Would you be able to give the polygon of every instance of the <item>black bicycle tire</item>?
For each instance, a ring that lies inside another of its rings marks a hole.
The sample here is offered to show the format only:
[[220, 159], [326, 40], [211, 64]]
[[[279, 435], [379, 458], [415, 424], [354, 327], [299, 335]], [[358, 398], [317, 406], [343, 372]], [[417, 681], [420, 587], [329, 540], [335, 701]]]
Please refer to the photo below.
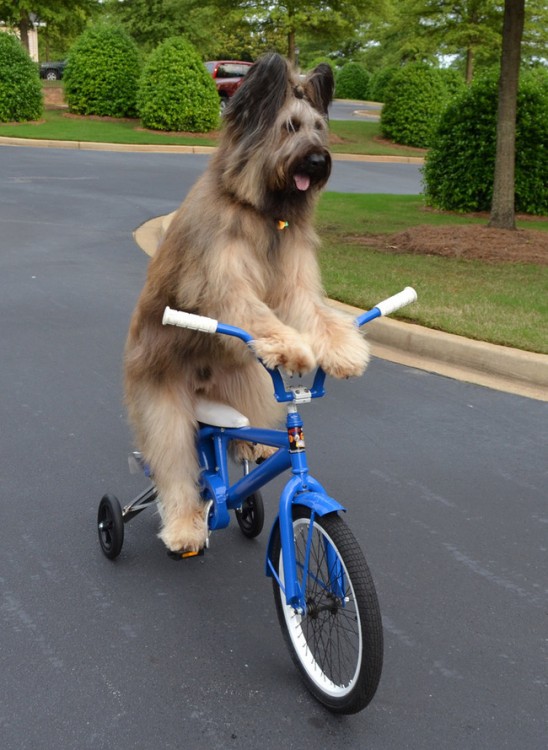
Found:
[[[351, 586], [345, 590], [352, 590], [356, 609], [356, 621], [359, 627], [361, 645], [353, 677], [342, 690], [347, 691], [340, 695], [334, 695], [310, 677], [310, 669], [305, 666], [302, 647], [297, 651], [293, 642], [286, 617], [288, 610], [285, 599], [277, 580], [273, 577], [273, 591], [279, 623], [292, 659], [311, 694], [333, 712], [344, 714], [356, 713], [366, 707], [374, 697], [381, 677], [383, 658], [383, 639], [381, 615], [376, 591], [367, 563], [356, 539], [342, 518], [333, 513], [322, 517], [315, 516], [313, 524], [321, 529], [322, 538], [327, 535], [344, 567]], [[281, 549], [279, 525], [273, 531], [272, 550], [272, 561], [278, 575]], [[303, 520], [311, 520], [310, 508], [296, 505], [293, 510], [293, 528]], [[304, 619], [303, 631], [312, 625]], [[344, 633], [341, 638], [347, 639]], [[331, 637], [333, 627], [329, 631]]]
[[241, 508], [235, 511], [236, 519], [243, 535], [250, 539], [257, 537], [261, 532], [264, 526], [265, 515], [264, 510], [264, 503], [260, 492], [257, 491], [243, 501]]
[[100, 545], [103, 553], [109, 559], [114, 560], [120, 553], [123, 545], [124, 537], [124, 525], [121, 507], [117, 498], [113, 495], [109, 494], [105, 494], [102, 498], [98, 507], [97, 522], [98, 533]]

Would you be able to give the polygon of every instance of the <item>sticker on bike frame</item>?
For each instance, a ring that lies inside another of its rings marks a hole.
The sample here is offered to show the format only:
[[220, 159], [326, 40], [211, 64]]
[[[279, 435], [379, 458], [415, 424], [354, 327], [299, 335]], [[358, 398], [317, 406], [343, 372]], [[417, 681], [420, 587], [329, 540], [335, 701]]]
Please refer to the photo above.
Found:
[[288, 427], [289, 445], [289, 453], [296, 453], [305, 451], [306, 446], [305, 445], [304, 433], [302, 427]]

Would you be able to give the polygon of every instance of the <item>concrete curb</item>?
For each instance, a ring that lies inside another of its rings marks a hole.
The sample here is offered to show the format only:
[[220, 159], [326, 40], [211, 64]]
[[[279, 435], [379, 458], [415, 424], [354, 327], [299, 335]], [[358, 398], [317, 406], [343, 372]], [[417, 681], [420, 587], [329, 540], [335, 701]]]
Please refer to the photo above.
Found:
[[[169, 153], [192, 154], [211, 154], [216, 151], [216, 147], [195, 145], [190, 146], [162, 144], [156, 145], [103, 143], [99, 142], [65, 141], [18, 138], [14, 137], [0, 136], [0, 145], [19, 147], [52, 148], [75, 150], [138, 153]], [[424, 164], [423, 157], [376, 155], [348, 154], [332, 153], [332, 159], [336, 161], [348, 161], [378, 163]]]
[[3, 136], [0, 140], [0, 145], [66, 149], [71, 150], [79, 150], [142, 153], [175, 153], [198, 154], [209, 154], [215, 151], [216, 147], [207, 146], [155, 145], [103, 143], [99, 142], [64, 141], [20, 138]]
[[[457, 336], [390, 319], [379, 319], [369, 324], [367, 329], [373, 355], [391, 361], [469, 382], [547, 402], [548, 398], [548, 356], [471, 340]], [[0, 137], [0, 145], [99, 151], [209, 154], [215, 151], [215, 147], [201, 146], [167, 146], [119, 144], [87, 142], [69, 142], [9, 137]], [[135, 242], [149, 255], [153, 254], [173, 215], [169, 214], [147, 222], [134, 231]], [[424, 160], [420, 157], [374, 156], [343, 154], [331, 154], [334, 160], [370, 162], [407, 163], [421, 164]], [[342, 307], [355, 314], [361, 311], [338, 302], [332, 302], [337, 306]]]
[[[367, 335], [371, 345], [373, 355], [388, 360], [463, 381], [542, 401], [548, 402], [548, 356], [540, 354], [468, 339], [463, 337], [388, 318], [380, 318], [367, 324]], [[362, 311], [335, 301], [333, 305], [347, 310], [355, 315]]]
[[[387, 318], [381, 318], [367, 324], [367, 337], [370, 342], [373, 356], [467, 382], [542, 401], [548, 402], [548, 356], [478, 341]], [[153, 255], [173, 216], [171, 213], [151, 220], [140, 226], [134, 233], [135, 242], [149, 255]], [[333, 305], [355, 315], [362, 310], [331, 300]]]

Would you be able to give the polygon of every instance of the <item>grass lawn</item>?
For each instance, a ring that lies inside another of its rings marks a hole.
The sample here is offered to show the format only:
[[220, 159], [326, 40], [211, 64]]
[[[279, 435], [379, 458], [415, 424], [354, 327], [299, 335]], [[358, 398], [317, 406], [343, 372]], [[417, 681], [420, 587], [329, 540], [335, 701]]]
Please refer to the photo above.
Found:
[[[327, 193], [321, 197], [317, 220], [323, 244], [320, 257], [326, 290], [331, 297], [365, 309], [407, 285], [417, 288], [420, 301], [395, 315], [423, 325], [472, 338], [548, 354], [548, 270], [546, 266], [514, 263], [496, 263], [429, 256], [384, 253], [352, 239], [368, 234], [397, 233], [415, 225], [486, 224], [485, 219], [425, 210], [421, 196], [362, 195]], [[65, 117], [63, 110], [47, 109], [41, 122], [0, 124], [0, 136], [43, 139], [131, 144], [216, 146], [218, 135], [166, 134], [142, 130], [138, 120], [115, 120]], [[333, 152], [379, 155], [421, 156], [422, 150], [403, 147], [381, 140], [379, 123], [331, 121]], [[548, 230], [548, 218], [517, 222], [524, 229]]]
[[45, 110], [42, 120], [29, 123], [12, 123], [0, 124], [0, 136], [6, 136], [22, 138], [36, 138], [46, 140], [55, 140], [128, 144], [175, 145], [193, 145], [214, 146], [218, 144], [216, 136], [198, 135], [171, 135], [142, 130], [139, 120], [94, 119], [90, 117], [66, 117], [64, 110]]
[[[486, 224], [484, 219], [426, 211], [419, 196], [349, 195], [327, 193], [322, 196], [318, 213], [318, 228], [322, 239], [321, 264], [326, 292], [333, 298], [364, 309], [408, 285], [416, 288], [419, 299], [417, 303], [401, 310], [395, 316], [432, 328], [480, 340], [548, 354], [548, 267], [530, 264], [494, 263], [427, 256], [385, 253], [351, 241], [351, 235], [374, 233], [396, 233], [414, 225], [437, 224]], [[518, 222], [522, 229], [548, 230], [548, 219]]]
[[[47, 140], [86, 141], [109, 143], [132, 144], [203, 146], [217, 146], [218, 134], [161, 133], [142, 129], [139, 120], [94, 119], [87, 117], [69, 117], [64, 110], [54, 109], [47, 109], [40, 121], [28, 123], [0, 123], [0, 136], [27, 138], [37, 138]], [[401, 156], [422, 156], [424, 151], [386, 142], [380, 139], [380, 125], [374, 122], [354, 122], [332, 121], [329, 126], [333, 136], [332, 152], [344, 153]]]
[[361, 121], [338, 121], [330, 120], [329, 126], [332, 136], [332, 142], [329, 149], [334, 153], [403, 156], [424, 157], [427, 150], [404, 146], [386, 141], [381, 137], [380, 126], [379, 122]]

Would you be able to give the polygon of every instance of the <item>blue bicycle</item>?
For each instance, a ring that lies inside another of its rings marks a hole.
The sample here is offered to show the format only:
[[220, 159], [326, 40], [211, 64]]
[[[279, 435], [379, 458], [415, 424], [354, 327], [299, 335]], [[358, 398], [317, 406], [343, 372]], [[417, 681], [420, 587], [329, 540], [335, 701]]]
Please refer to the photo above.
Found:
[[[287, 469], [292, 473], [280, 496], [279, 511], [271, 530], [266, 552], [266, 575], [271, 577], [278, 619], [292, 658], [312, 694], [332, 712], [348, 714], [360, 711], [373, 699], [381, 676], [383, 657], [383, 640], [381, 616], [374, 584], [359, 544], [339, 514], [345, 509], [309, 474], [300, 405], [324, 396], [325, 373], [319, 367], [310, 386], [286, 386], [279, 370], [268, 370], [273, 382], [275, 399], [287, 405], [286, 430], [263, 429], [250, 426], [246, 417], [227, 405], [204, 402], [199, 404], [198, 418], [200, 423], [197, 439], [201, 468], [201, 493], [207, 507], [209, 530], [214, 531], [229, 526], [231, 509], [244, 535], [252, 539], [262, 531], [265, 511], [259, 489]], [[98, 532], [102, 551], [110, 559], [116, 558], [122, 549], [125, 523], [156, 501], [157, 493], [154, 484], [122, 509], [114, 495], [104, 495], [98, 507]], [[253, 337], [245, 331], [208, 318], [166, 308], [162, 323], [215, 334], [234, 336], [249, 344]], [[244, 476], [231, 485], [229, 475], [228, 445], [234, 440], [270, 446], [276, 451], [252, 469], [244, 461]], [[409, 287], [359, 316], [355, 322], [359, 327], [382, 315], [386, 315], [415, 300], [416, 292]], [[133, 454], [135, 460], [150, 478], [150, 472], [139, 454]]]

